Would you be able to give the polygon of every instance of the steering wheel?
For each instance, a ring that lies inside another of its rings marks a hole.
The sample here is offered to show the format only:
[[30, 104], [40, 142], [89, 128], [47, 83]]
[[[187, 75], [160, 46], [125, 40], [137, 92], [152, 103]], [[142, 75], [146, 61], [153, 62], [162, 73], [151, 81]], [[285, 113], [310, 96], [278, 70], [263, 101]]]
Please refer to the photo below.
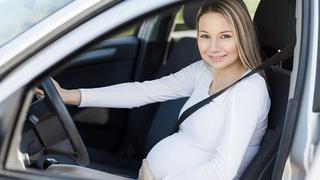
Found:
[[78, 131], [70, 114], [62, 100], [60, 96], [51, 79], [49, 78], [42, 82], [43, 91], [44, 89], [46, 96], [51, 103], [58, 118], [60, 120], [63, 127], [74, 149], [75, 153], [75, 157], [79, 164], [79, 165], [84, 166], [88, 165], [89, 161], [89, 156]]

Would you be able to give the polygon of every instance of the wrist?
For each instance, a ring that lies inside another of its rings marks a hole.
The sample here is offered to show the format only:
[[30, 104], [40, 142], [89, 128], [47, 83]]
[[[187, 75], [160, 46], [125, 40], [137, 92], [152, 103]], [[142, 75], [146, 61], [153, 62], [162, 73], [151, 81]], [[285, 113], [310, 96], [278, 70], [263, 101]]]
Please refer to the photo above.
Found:
[[62, 99], [65, 104], [72, 105], [78, 105], [76, 106], [80, 105], [81, 96], [80, 91], [79, 89], [69, 90], [63, 89], [61, 95], [62, 93]]

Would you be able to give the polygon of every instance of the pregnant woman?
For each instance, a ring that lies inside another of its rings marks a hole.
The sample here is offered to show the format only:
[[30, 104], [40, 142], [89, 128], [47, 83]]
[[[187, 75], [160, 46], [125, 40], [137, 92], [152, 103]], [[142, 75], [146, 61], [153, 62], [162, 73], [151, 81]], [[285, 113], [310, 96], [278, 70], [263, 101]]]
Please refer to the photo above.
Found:
[[[167, 137], [154, 146], [143, 162], [140, 171], [139, 179], [190, 180], [219, 180], [238, 179], [248, 164], [258, 151], [261, 140], [267, 128], [267, 119], [270, 106], [270, 100], [265, 79], [262, 74], [254, 74], [233, 86], [209, 103], [193, 113], [180, 125], [179, 131]], [[81, 107], [97, 107], [130, 108], [142, 106], [147, 104], [185, 97], [190, 97], [181, 110], [180, 114], [196, 103], [225, 88], [261, 64], [261, 59], [253, 24], [249, 14], [242, 0], [208, 0], [203, 4], [198, 13], [197, 20], [197, 38], [198, 46], [202, 59], [171, 75], [151, 81], [126, 83], [100, 88], [67, 90], [62, 88], [55, 82], [57, 88], [65, 104], [77, 105]], [[116, 179], [123, 178], [110, 175]], [[39, 94], [43, 93], [38, 89]]]

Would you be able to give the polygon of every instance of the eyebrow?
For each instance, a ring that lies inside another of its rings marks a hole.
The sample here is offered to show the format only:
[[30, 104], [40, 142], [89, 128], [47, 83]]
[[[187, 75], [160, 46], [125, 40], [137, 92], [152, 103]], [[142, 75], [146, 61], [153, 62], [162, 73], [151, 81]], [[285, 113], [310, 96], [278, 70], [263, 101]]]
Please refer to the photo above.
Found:
[[229, 30], [220, 32], [221, 34], [224, 33], [234, 33], [231, 31], [227, 31]]
[[[219, 33], [221, 34], [226, 33], [234, 33], [231, 31], [225, 30], [227, 31], [223, 31]], [[203, 30], [199, 30], [199, 32], [209, 33], [207, 31]]]

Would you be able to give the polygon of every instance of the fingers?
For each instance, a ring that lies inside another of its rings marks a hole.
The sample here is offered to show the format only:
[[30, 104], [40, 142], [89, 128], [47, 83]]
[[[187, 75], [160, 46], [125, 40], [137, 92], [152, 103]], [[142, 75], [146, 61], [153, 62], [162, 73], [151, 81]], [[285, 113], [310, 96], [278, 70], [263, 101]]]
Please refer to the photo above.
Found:
[[34, 87], [34, 93], [41, 96], [44, 95], [44, 91], [36, 87], [35, 89]]
[[55, 81], [51, 76], [50, 79], [53, 83], [56, 88], [57, 89], [61, 89], [61, 88], [57, 81]]
[[64, 94], [65, 89], [61, 88], [61, 87], [57, 81], [55, 81], [51, 76], [50, 79], [53, 83], [60, 96], [63, 97], [63, 92]]
[[41, 99], [45, 96], [44, 91], [36, 87], [33, 89], [33, 91], [35, 94], [37, 98], [37, 99]]

